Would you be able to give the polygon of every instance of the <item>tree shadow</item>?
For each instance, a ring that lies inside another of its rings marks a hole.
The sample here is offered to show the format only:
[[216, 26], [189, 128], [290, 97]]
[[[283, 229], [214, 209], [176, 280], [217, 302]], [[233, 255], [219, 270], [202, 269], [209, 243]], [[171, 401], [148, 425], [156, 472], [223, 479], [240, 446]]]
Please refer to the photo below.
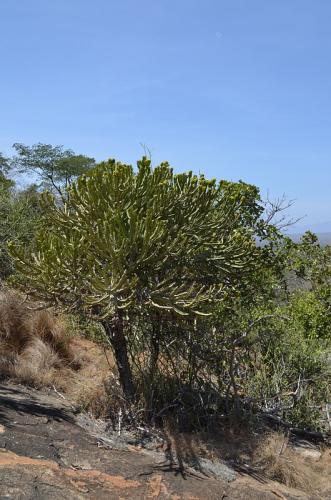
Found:
[[66, 409], [58, 408], [49, 404], [43, 404], [38, 401], [26, 390], [8, 386], [9, 385], [0, 385], [0, 423], [7, 428], [11, 428], [15, 427], [16, 414], [23, 416], [26, 421], [21, 422], [23, 426], [29, 424], [29, 420], [32, 417], [45, 417], [50, 421], [74, 423], [74, 418]]
[[[194, 476], [198, 479], [202, 480], [215, 477], [215, 473], [206, 467], [206, 461], [217, 464], [224, 465], [241, 475], [249, 476], [262, 484], [267, 482], [267, 478], [262, 471], [258, 470], [252, 466], [244, 463], [241, 456], [245, 445], [250, 449], [250, 454], [258, 445], [258, 440], [248, 433], [242, 441], [239, 436], [235, 439], [225, 430], [217, 435], [218, 444], [214, 441], [212, 456], [205, 458], [200, 449], [198, 443], [197, 434], [191, 433], [182, 433], [174, 431], [170, 432], [164, 432], [163, 436], [168, 446], [164, 451], [165, 459], [164, 464], [160, 464], [159, 469], [166, 472], [172, 472], [176, 474], [181, 474], [184, 479], [187, 475]], [[208, 436], [202, 437], [202, 442], [208, 443]], [[223, 473], [221, 472], [216, 476], [222, 478]], [[226, 471], [223, 478], [226, 479]]]

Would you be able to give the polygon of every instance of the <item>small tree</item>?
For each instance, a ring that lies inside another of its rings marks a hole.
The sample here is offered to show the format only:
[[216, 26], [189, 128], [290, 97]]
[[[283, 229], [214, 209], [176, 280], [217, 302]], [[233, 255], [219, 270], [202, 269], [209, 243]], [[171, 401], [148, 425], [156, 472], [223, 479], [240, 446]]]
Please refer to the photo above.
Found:
[[64, 192], [77, 177], [89, 171], [95, 164], [95, 159], [82, 155], [77, 155], [70, 149], [64, 150], [62, 146], [55, 146], [40, 143], [29, 146], [16, 142], [13, 146], [17, 154], [11, 161], [11, 168], [15, 169], [20, 173], [33, 173], [40, 181], [42, 185], [64, 198]]
[[8, 252], [7, 243], [9, 241], [24, 244], [25, 247], [31, 245], [41, 217], [41, 211], [39, 201], [40, 194], [37, 191], [34, 185], [23, 191], [17, 191], [15, 188], [15, 183], [11, 180], [0, 174], [0, 278], [8, 278], [14, 271], [12, 260]]
[[[119, 373], [120, 381], [126, 396], [132, 400], [135, 392], [128, 352], [129, 330], [126, 326], [128, 316], [156, 311], [161, 322], [165, 317], [191, 318], [208, 314], [212, 306], [244, 284], [258, 264], [258, 254], [261, 250], [255, 244], [254, 229], [261, 213], [257, 189], [243, 183], [236, 184], [206, 180], [203, 176], [195, 176], [191, 172], [175, 175], [166, 162], [152, 170], [149, 159], [143, 158], [138, 164], [137, 170], [112, 160], [101, 164], [74, 183], [68, 193], [68, 203], [63, 207], [58, 206], [51, 195], [45, 195], [44, 202], [47, 207], [44, 229], [39, 232], [36, 243], [37, 253], [30, 256], [23, 248], [12, 246], [12, 253], [31, 293], [51, 304], [58, 304], [92, 316], [102, 323], [113, 349]], [[158, 329], [153, 332], [157, 342]]]
[[8, 171], [9, 167], [9, 162], [8, 158], [6, 158], [0, 151], [0, 176], [2, 176]]

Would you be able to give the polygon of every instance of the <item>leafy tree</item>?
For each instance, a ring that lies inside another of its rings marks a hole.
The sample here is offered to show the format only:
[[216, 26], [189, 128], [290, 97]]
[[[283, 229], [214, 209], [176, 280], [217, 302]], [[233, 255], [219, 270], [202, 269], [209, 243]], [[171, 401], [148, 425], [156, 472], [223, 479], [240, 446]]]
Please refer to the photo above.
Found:
[[[199, 357], [204, 358], [207, 371], [217, 379], [219, 392], [236, 396], [233, 401], [246, 397], [254, 406], [256, 411], [264, 411], [285, 419], [295, 426], [302, 426], [313, 429], [329, 427], [323, 411], [329, 401], [328, 388], [330, 384], [330, 372], [328, 364], [331, 337], [330, 294], [331, 272], [330, 248], [320, 246], [316, 237], [308, 232], [297, 245], [287, 238], [276, 240], [269, 245], [267, 257], [257, 273], [252, 276], [249, 293], [244, 289], [236, 299], [219, 305], [205, 327], [204, 340], [200, 348], [199, 335], [191, 338], [200, 349]], [[297, 274], [301, 280], [292, 279]]]
[[299, 278], [300, 287], [293, 291], [293, 296], [291, 299], [292, 306], [298, 319], [300, 318], [301, 325], [306, 332], [307, 337], [327, 338], [331, 338], [331, 245], [321, 246], [316, 235], [308, 231], [302, 237], [299, 243], [292, 245], [289, 249], [289, 256], [287, 264], [288, 268]]
[[17, 243], [22, 243], [29, 248], [41, 218], [41, 209], [39, 203], [39, 194], [36, 189], [36, 186], [31, 186], [27, 189], [20, 192], [16, 191], [14, 182], [3, 175], [0, 179], [0, 278], [7, 278], [14, 272], [14, 268], [12, 260], [8, 252], [7, 241], [14, 241]]
[[5, 157], [1, 152], [0, 154], [0, 190], [2, 190], [10, 187], [15, 184], [14, 183], [14, 182], [7, 178], [6, 175], [9, 169], [9, 159]]
[[44, 186], [63, 197], [64, 197], [64, 190], [69, 187], [73, 180], [79, 176], [89, 171], [95, 164], [95, 159], [82, 155], [77, 155], [70, 149], [65, 150], [62, 146], [55, 146], [40, 143], [29, 146], [16, 142], [13, 146], [17, 154], [11, 162], [11, 167], [16, 169], [20, 173], [34, 173]]
[[0, 176], [2, 176], [8, 171], [9, 167], [9, 162], [8, 158], [6, 158], [1, 152], [0, 155]]
[[[244, 183], [232, 184], [207, 180], [202, 176], [195, 176], [191, 172], [175, 175], [166, 162], [152, 170], [149, 159], [143, 158], [138, 164], [138, 170], [110, 159], [76, 181], [69, 190], [66, 207], [58, 206], [50, 194], [44, 195], [44, 203], [47, 208], [43, 229], [39, 232], [36, 242], [37, 252], [33, 255], [14, 245], [12, 250], [17, 266], [26, 279], [26, 287], [36, 296], [52, 304], [60, 304], [72, 310], [81, 311], [95, 318], [102, 323], [114, 351], [121, 383], [126, 396], [132, 399], [135, 392], [128, 352], [132, 331], [128, 326], [128, 318], [141, 315], [147, 318], [156, 315], [160, 325], [165, 318], [185, 322], [210, 313], [213, 306], [249, 283], [251, 274], [257, 270], [262, 249], [256, 246], [254, 235], [261, 213], [257, 189]], [[154, 341], [159, 342], [160, 328], [153, 329]]]
[[307, 231], [302, 237], [299, 243], [292, 245], [292, 251], [290, 252], [288, 262], [291, 267], [298, 277], [307, 281], [314, 290], [325, 287], [329, 287], [331, 276], [331, 246], [327, 245], [324, 247], [320, 245], [318, 238], [314, 233]]

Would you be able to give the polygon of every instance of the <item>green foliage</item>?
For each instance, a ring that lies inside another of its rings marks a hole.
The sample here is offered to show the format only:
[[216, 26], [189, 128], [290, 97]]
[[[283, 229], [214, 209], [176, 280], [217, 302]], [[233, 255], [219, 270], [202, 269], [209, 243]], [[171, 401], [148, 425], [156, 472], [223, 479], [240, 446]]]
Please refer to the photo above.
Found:
[[296, 426], [306, 428], [325, 428], [327, 424], [324, 412], [328, 397], [328, 387], [330, 380], [330, 373], [327, 360], [327, 353], [331, 346], [329, 340], [322, 342], [317, 338], [307, 334], [306, 324], [303, 328], [301, 316], [297, 317], [297, 310], [289, 304], [283, 311], [282, 307], [278, 312], [278, 316], [264, 321], [254, 332], [254, 345], [250, 345], [254, 352], [254, 357], [251, 361], [251, 368], [246, 375], [245, 391], [248, 397], [253, 398], [263, 410], [278, 415]]
[[0, 179], [4, 178], [4, 174], [9, 170], [9, 159], [5, 157], [1, 152], [0, 154]]
[[77, 155], [70, 149], [64, 150], [62, 146], [55, 146], [40, 143], [29, 146], [16, 142], [13, 146], [17, 154], [10, 163], [11, 168], [15, 169], [20, 173], [33, 173], [40, 181], [43, 187], [64, 196], [64, 188], [66, 188], [79, 176], [89, 171], [95, 164], [95, 159], [82, 155]]
[[322, 247], [319, 243], [317, 236], [309, 231], [303, 235], [299, 244], [293, 244], [288, 257], [288, 266], [302, 279], [310, 283], [311, 287], [315, 290], [330, 286], [331, 272], [331, 246], [329, 245]]
[[[263, 209], [257, 188], [244, 183], [219, 182], [189, 173], [175, 175], [166, 162], [152, 170], [149, 159], [143, 158], [136, 169], [112, 160], [102, 163], [75, 181], [68, 190], [66, 202], [61, 205], [49, 192], [42, 195], [42, 220], [32, 247], [26, 247], [27, 238], [22, 228], [12, 232], [11, 250], [25, 290], [52, 305], [60, 305], [72, 313], [67, 317], [72, 331], [85, 331], [89, 339], [112, 344], [124, 393], [132, 403], [132, 395], [139, 396], [147, 418], [155, 422], [171, 411], [180, 427], [190, 429], [217, 422], [220, 414], [239, 415], [240, 411], [267, 412], [285, 419], [295, 426], [324, 430], [326, 426], [324, 411], [329, 398], [331, 334], [331, 248], [320, 246], [316, 237], [310, 232], [297, 244], [279, 234], [276, 228], [264, 220]], [[26, 198], [30, 200], [39, 195], [36, 190], [20, 195], [4, 181], [2, 213], [7, 209], [15, 221], [13, 203]]]
[[[135, 392], [128, 354], [136, 345], [150, 354], [149, 373], [153, 379], [161, 347], [165, 347], [163, 329], [155, 326], [154, 316], [161, 326], [166, 321], [180, 322], [179, 317], [192, 324], [194, 317], [211, 314], [216, 303], [228, 300], [250, 283], [252, 273], [258, 272], [265, 250], [256, 246], [255, 236], [260, 230], [261, 207], [257, 188], [244, 184], [221, 183], [188, 173], [175, 175], [166, 162], [152, 170], [149, 159], [143, 158], [138, 164], [138, 170], [110, 159], [76, 181], [68, 191], [68, 199], [64, 206], [59, 205], [49, 193], [44, 195], [45, 216], [43, 226], [36, 239], [36, 253], [32, 255], [21, 246], [11, 245], [17, 268], [26, 279], [25, 288], [37, 297], [53, 304], [60, 304], [69, 309], [97, 319], [102, 323], [113, 346], [122, 385], [127, 397], [132, 400]], [[141, 316], [151, 327], [147, 335], [137, 339], [137, 331], [133, 333], [127, 319], [132, 321]]]
[[326, 339], [331, 337], [331, 246], [322, 247], [319, 243], [317, 238], [312, 232], [307, 232], [302, 238], [299, 244], [293, 244], [289, 250], [289, 254], [287, 264], [288, 269], [300, 279], [305, 291], [296, 291], [291, 301], [291, 307], [295, 309], [296, 318], [300, 318], [301, 326], [306, 332], [307, 336]]
[[101, 325], [97, 322], [78, 314], [64, 314], [63, 319], [69, 332], [74, 336], [82, 336], [91, 341], [101, 344], [105, 346], [109, 346], [105, 332]]
[[[247, 405], [252, 405], [255, 410], [269, 412], [288, 421], [294, 426], [325, 430], [328, 426], [325, 412], [326, 404], [330, 402], [328, 391], [331, 379], [329, 361], [331, 349], [330, 282], [329, 249], [320, 247], [317, 241], [310, 238], [296, 245], [288, 241], [280, 242], [279, 249], [272, 243], [273, 265], [270, 265], [270, 253], [259, 273], [251, 283], [257, 288], [254, 293], [238, 296], [236, 302], [217, 309], [210, 321], [209, 330], [205, 333], [202, 351], [208, 367], [208, 372], [217, 377], [220, 392], [233, 395], [238, 400], [241, 394]], [[297, 288], [302, 282], [296, 282], [297, 287], [289, 290], [287, 282], [288, 276], [295, 274], [303, 261], [305, 265], [305, 276], [309, 276], [309, 288]]]
[[13, 181], [3, 177], [0, 181], [0, 278], [6, 278], [14, 272], [14, 266], [11, 258], [8, 252], [7, 243], [11, 241], [17, 244], [23, 244], [26, 248], [30, 248], [41, 217], [41, 213], [38, 199], [39, 195], [33, 185], [26, 190], [19, 192], [15, 190]]
[[331, 339], [331, 311], [327, 304], [313, 291], [309, 291], [303, 292], [299, 291], [293, 295], [290, 304], [290, 311], [292, 316], [296, 318], [297, 328], [303, 332], [306, 338], [327, 339]]
[[58, 207], [50, 196], [44, 197], [47, 214], [45, 229], [40, 232], [37, 239], [38, 252], [32, 259], [21, 249], [13, 247], [17, 265], [27, 277], [31, 290], [49, 301], [62, 303], [102, 318], [113, 317], [118, 309], [137, 313], [155, 309], [162, 313], [184, 315], [207, 314], [212, 303], [224, 298], [249, 281], [252, 271], [259, 267], [259, 251], [254, 240], [254, 221], [258, 219], [260, 212], [255, 190], [248, 203], [244, 194], [251, 189], [245, 184], [234, 185], [229, 197], [229, 189], [191, 173], [175, 175], [166, 162], [153, 170], [148, 160], [144, 159], [138, 163], [137, 173], [129, 166], [110, 160], [79, 179], [69, 191], [69, 199], [65, 208]]

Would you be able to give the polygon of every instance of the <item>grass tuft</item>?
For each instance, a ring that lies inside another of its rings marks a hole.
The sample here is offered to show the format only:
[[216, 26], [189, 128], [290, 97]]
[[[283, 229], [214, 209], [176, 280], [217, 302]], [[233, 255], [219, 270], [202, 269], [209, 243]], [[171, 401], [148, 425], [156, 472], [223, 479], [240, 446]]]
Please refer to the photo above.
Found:
[[65, 380], [71, 368], [77, 368], [77, 363], [70, 347], [70, 338], [61, 321], [47, 310], [34, 311], [23, 301], [19, 295], [9, 291], [0, 293], [0, 374], [5, 377], [14, 379], [20, 382], [38, 387], [55, 385], [62, 388], [65, 384]]

